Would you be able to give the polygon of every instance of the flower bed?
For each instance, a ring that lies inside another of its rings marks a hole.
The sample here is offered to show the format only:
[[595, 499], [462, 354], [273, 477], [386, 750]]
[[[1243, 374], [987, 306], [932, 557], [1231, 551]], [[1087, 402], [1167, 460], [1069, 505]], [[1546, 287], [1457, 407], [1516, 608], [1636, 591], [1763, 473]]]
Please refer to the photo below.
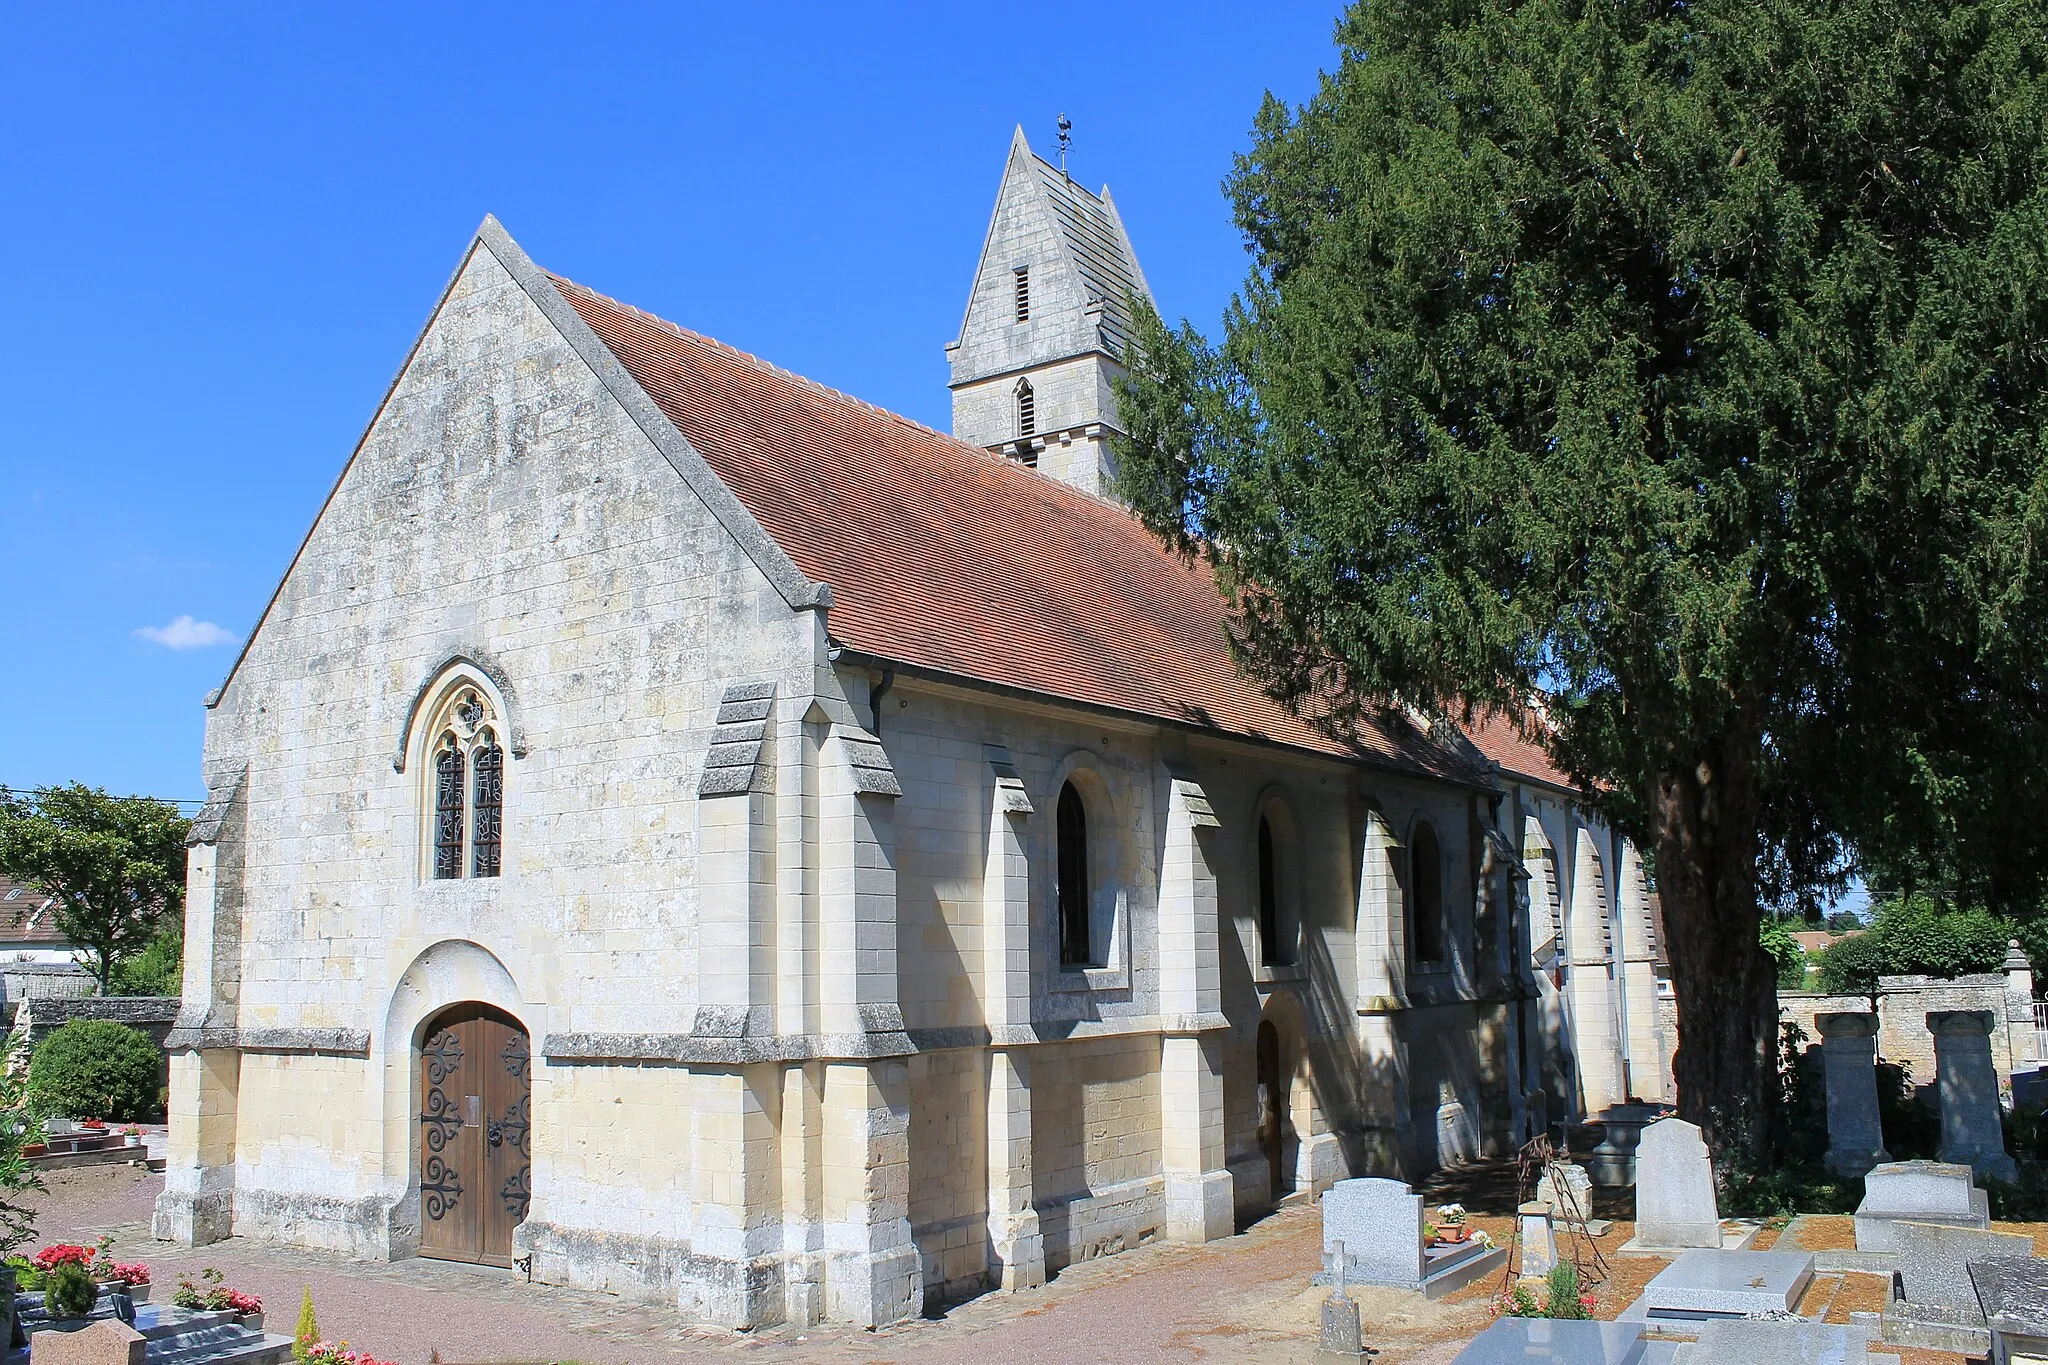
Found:
[[332, 1343], [320, 1342], [313, 1345], [308, 1356], [308, 1365], [395, 1365], [395, 1362], [379, 1360], [368, 1353], [355, 1351], [349, 1348], [346, 1342]]

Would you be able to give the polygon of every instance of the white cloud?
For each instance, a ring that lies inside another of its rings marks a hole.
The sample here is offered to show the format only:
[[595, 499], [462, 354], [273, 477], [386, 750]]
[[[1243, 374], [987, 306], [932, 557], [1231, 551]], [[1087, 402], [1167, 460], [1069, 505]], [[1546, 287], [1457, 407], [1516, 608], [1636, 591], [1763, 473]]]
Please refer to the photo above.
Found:
[[135, 630], [136, 635], [170, 649], [181, 650], [204, 648], [237, 642], [238, 636], [211, 622], [195, 620], [191, 615], [180, 615], [163, 627], [142, 627]]

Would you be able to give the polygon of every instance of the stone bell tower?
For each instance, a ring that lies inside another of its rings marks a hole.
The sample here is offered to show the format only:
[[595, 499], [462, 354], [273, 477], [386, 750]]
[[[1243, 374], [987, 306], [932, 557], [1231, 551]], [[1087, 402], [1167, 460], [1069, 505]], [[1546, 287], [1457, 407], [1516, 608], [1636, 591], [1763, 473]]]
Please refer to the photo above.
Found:
[[1111, 378], [1121, 372], [1133, 325], [1126, 296], [1150, 298], [1141, 271], [1107, 187], [1094, 194], [1032, 152], [1020, 127], [1015, 133], [959, 337], [947, 346], [955, 436], [1028, 465], [1094, 495], [1109, 496], [1114, 463], [1107, 436], [1118, 427]]

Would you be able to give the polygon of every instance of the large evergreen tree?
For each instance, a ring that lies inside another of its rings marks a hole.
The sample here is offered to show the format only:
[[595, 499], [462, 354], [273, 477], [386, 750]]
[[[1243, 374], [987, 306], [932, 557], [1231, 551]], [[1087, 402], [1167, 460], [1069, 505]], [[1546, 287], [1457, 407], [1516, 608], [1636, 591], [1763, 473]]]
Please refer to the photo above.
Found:
[[1775, 1028], [1773, 965], [1758, 944], [1759, 904], [1814, 899], [1869, 848], [2038, 884], [2042, 841], [2012, 842], [2041, 808], [2048, 494], [2048, 203], [2042, 171], [2047, 2], [1366, 0], [1339, 22], [1340, 61], [1301, 108], [1268, 99], [1228, 188], [1255, 264], [1216, 344], [1145, 317], [1124, 391], [1123, 491], [1157, 532], [1213, 562], [1237, 604], [1242, 655], [1283, 696], [1323, 706], [1541, 707], [1531, 731], [1653, 855], [1679, 1000], [1679, 1106], [1724, 1149], [1762, 1150]]

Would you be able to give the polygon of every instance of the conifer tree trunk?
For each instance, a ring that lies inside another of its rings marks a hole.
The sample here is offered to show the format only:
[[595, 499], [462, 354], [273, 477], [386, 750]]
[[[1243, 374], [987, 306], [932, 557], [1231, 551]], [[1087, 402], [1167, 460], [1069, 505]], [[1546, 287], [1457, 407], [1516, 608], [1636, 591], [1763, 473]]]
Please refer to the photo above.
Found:
[[1717, 1157], [1741, 1155], [1759, 1161], [1768, 1150], [1772, 1114], [1768, 1100], [1774, 1069], [1777, 1007], [1775, 969], [1758, 940], [1759, 914], [1756, 867], [1759, 800], [1756, 778], [1760, 744], [1754, 737], [1739, 734], [1709, 748], [1689, 770], [1674, 767], [1658, 776], [1654, 808], [1658, 890], [1662, 903], [1676, 999], [1679, 1038], [1674, 1067], [1680, 1116], [1700, 1126]]

